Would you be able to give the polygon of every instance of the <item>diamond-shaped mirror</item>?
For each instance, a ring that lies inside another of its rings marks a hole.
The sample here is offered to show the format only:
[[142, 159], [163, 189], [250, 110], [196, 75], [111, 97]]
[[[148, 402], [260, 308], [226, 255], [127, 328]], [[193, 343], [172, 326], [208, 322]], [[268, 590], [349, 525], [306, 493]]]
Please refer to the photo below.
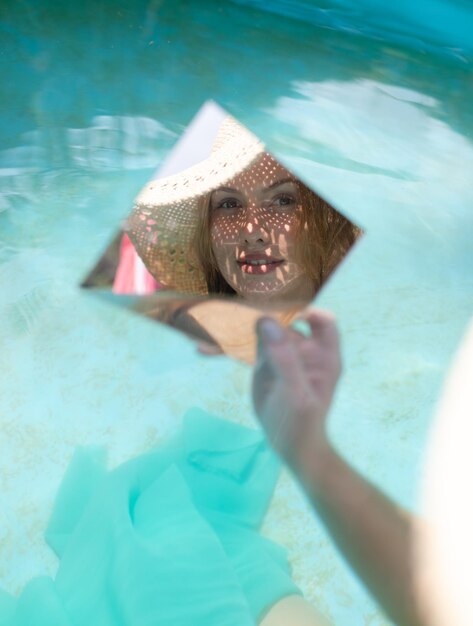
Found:
[[287, 325], [312, 300], [361, 235], [361, 230], [294, 175], [269, 153], [258, 138], [214, 103], [208, 102], [203, 106], [160, 170], [138, 195], [129, 217], [81, 286], [113, 294], [117, 300], [133, 310], [176, 328], [203, 343], [209, 352], [222, 352], [251, 363], [255, 354], [255, 322], [262, 314], [274, 316]]

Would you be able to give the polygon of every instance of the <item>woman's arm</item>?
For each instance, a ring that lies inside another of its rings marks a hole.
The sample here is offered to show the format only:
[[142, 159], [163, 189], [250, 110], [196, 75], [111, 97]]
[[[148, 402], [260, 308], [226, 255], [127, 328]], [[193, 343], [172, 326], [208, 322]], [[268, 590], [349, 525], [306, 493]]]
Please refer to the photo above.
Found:
[[413, 518], [398, 507], [359, 474], [336, 453], [327, 436], [326, 419], [341, 369], [338, 334], [332, 317], [322, 312], [313, 312], [307, 318], [312, 333], [307, 338], [293, 330], [286, 330], [268, 318], [258, 323], [259, 357], [253, 380], [253, 397], [255, 408], [271, 443], [291, 468], [303, 486], [310, 500], [338, 547], [389, 617], [402, 626], [418, 626], [423, 624], [414, 595], [412, 550]]
[[417, 626], [423, 623], [420, 616], [415, 594], [414, 571], [414, 521], [411, 515], [396, 505], [354, 470], [330, 445], [326, 450], [319, 453], [306, 463], [299, 477], [309, 498], [337, 546], [389, 617], [402, 626]]

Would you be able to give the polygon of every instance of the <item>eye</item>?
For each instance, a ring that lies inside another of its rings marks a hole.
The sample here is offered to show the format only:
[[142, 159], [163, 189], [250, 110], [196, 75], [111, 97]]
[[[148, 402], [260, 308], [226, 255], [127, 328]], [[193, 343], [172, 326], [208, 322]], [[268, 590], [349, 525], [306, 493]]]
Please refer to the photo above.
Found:
[[273, 198], [272, 203], [273, 205], [280, 206], [289, 206], [293, 205], [297, 202], [296, 201], [295, 197], [289, 194], [281, 194]]
[[241, 203], [238, 199], [234, 198], [225, 198], [215, 203], [213, 208], [216, 209], [224, 209], [228, 210], [241, 207]]

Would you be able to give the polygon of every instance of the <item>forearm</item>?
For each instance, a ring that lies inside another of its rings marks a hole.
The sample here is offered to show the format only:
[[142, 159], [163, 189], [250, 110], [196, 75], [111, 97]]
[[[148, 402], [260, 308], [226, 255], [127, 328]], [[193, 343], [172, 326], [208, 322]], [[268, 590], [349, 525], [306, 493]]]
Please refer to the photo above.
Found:
[[418, 626], [423, 625], [415, 600], [413, 579], [412, 540], [415, 521], [409, 514], [398, 507], [355, 471], [327, 443], [315, 453], [307, 455], [297, 472], [311, 502], [340, 550], [389, 617], [401, 626]]

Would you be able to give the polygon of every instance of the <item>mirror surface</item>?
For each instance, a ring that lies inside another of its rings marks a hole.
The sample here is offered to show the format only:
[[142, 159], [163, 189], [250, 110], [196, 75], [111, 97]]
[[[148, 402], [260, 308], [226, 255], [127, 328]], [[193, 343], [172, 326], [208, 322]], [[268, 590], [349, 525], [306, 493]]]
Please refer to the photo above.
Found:
[[255, 322], [262, 314], [273, 316], [288, 325], [313, 299], [362, 234], [361, 230], [291, 172], [265, 149], [264, 145], [256, 136], [211, 101], [203, 106], [161, 169], [138, 195], [129, 216], [82, 286], [107, 291], [133, 310], [180, 330], [204, 344], [208, 352], [223, 353], [251, 363], [255, 356]]

